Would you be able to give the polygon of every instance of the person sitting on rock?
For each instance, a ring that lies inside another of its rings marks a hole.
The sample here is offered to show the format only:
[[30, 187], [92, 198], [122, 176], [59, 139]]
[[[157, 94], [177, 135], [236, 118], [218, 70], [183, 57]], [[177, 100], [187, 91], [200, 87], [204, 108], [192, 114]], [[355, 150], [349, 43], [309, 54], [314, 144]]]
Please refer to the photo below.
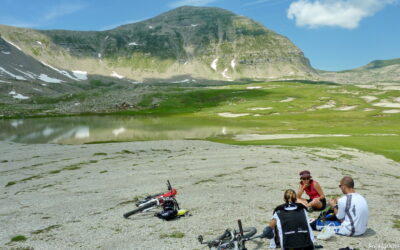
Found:
[[[300, 181], [299, 186], [297, 193], [297, 203], [301, 203], [305, 206], [306, 206], [308, 211], [311, 212], [314, 210], [321, 210], [325, 209], [326, 205], [326, 201], [324, 193], [320, 185], [317, 181], [313, 180], [310, 171], [306, 170], [299, 172], [300, 177]], [[305, 192], [309, 197], [309, 199], [303, 199], [301, 195]]]

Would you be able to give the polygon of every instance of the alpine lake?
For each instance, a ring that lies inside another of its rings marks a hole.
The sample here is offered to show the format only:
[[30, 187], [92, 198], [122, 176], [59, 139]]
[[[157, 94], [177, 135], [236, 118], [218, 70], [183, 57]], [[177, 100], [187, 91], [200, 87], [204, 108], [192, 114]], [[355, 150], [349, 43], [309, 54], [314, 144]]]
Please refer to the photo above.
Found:
[[179, 89], [175, 91], [153, 94], [144, 98], [144, 102], [150, 102], [155, 98], [161, 100], [157, 109], [145, 108], [140, 112], [128, 112], [118, 114], [7, 119], [0, 119], [0, 140], [24, 143], [80, 144], [156, 140], [205, 140], [240, 145], [270, 145], [320, 147], [331, 148], [348, 147], [383, 155], [396, 161], [400, 161], [400, 86], [360, 86], [299, 82], [262, 82], [249, 84], [220, 86], [207, 88]]

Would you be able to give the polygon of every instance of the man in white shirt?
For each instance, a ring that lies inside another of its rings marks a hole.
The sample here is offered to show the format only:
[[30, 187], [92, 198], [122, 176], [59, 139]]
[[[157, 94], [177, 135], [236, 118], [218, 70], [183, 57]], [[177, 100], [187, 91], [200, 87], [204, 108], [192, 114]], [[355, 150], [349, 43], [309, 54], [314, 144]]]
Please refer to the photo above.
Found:
[[344, 176], [340, 182], [339, 188], [340, 188], [345, 196], [338, 199], [333, 199], [328, 202], [333, 208], [335, 214], [338, 219], [342, 222], [339, 230], [337, 233], [342, 235], [351, 236], [356, 236], [364, 234], [367, 228], [368, 220], [368, 206], [365, 198], [361, 195], [355, 192], [354, 185], [354, 180], [349, 176]]

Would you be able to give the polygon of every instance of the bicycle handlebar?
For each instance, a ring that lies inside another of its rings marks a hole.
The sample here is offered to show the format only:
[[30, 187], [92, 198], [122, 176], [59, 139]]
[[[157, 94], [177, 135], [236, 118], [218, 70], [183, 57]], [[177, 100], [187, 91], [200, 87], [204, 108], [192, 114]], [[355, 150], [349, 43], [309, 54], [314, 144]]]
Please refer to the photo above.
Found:
[[169, 180], [167, 180], [167, 187], [170, 192], [172, 189], [172, 187]]

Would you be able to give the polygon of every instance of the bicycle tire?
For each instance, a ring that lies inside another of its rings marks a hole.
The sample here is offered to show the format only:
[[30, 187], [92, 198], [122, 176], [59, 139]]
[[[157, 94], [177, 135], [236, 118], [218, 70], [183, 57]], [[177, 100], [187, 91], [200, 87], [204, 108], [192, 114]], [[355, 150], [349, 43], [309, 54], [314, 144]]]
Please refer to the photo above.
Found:
[[142, 212], [144, 210], [154, 206], [157, 205], [157, 201], [154, 201], [150, 202], [131, 211], [124, 214], [123, 213], [124, 218], [128, 218], [130, 216], [139, 212]]
[[255, 227], [246, 227], [248, 228], [244, 228], [243, 231], [243, 238], [249, 238], [256, 234], [257, 232], [257, 231]]
[[214, 247], [216, 247], [222, 243], [220, 242], [228, 241], [232, 240], [231, 231], [233, 230], [227, 229], [226, 229], [223, 234], [215, 238], [215, 239], [203, 242], [201, 243], [208, 245], [209, 248]]
[[229, 237], [229, 240], [231, 240], [231, 234], [229, 229], [226, 229], [224, 233], [213, 240], [211, 241], [222, 241], [227, 238]]
[[209, 247], [212, 246], [216, 247], [221, 245], [221, 244], [229, 242], [233, 240], [234, 233], [235, 232], [230, 229], [226, 229], [224, 233], [223, 234], [208, 242]]

